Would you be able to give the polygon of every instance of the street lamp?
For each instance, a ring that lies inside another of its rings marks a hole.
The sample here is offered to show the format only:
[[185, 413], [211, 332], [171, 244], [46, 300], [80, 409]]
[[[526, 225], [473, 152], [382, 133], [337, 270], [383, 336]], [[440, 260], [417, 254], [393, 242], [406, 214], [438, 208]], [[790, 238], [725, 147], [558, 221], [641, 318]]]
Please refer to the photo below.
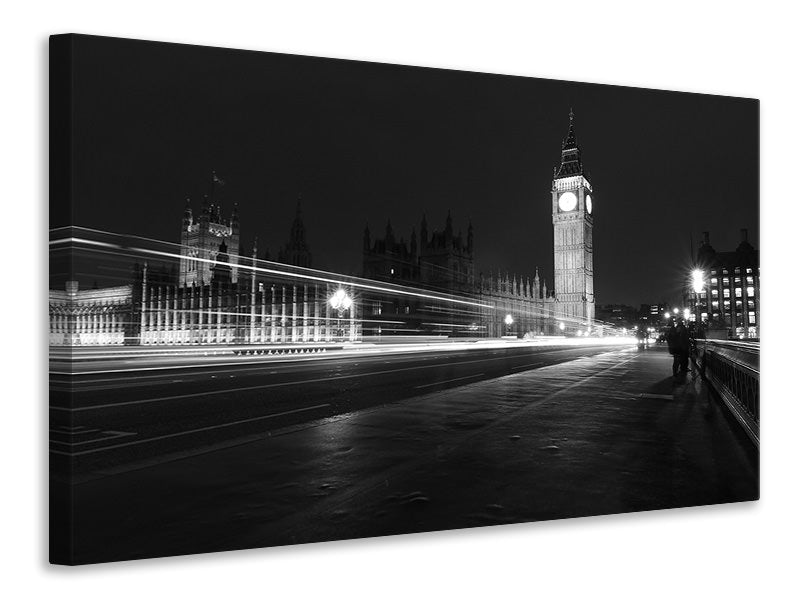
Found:
[[559, 322], [559, 329], [562, 331], [564, 331], [565, 327], [565, 324], [563, 322]]
[[345, 311], [349, 310], [352, 306], [353, 300], [341, 287], [330, 297], [329, 302], [332, 308], [337, 311], [338, 316], [337, 325], [337, 333], [343, 336], [343, 331], [341, 327], [341, 320]]
[[504, 321], [506, 326], [506, 335], [510, 335], [510, 333], [511, 327], [514, 321], [512, 315], [508, 313], [505, 317]]
[[700, 309], [699, 311], [700, 295], [704, 289], [704, 275], [702, 269], [696, 269], [692, 271], [692, 287], [695, 294], [695, 322], [699, 324]]

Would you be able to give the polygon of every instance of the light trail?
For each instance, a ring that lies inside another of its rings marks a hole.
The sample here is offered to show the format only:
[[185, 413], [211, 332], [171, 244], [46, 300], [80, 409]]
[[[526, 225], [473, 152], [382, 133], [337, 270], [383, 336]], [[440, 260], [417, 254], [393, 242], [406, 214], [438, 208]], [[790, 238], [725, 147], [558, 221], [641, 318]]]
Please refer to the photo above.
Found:
[[[69, 407], [49, 406], [54, 410], [70, 412], [80, 412], [113, 408], [124, 406], [137, 405], [176, 400], [191, 399], [265, 389], [270, 389], [291, 386], [353, 379], [404, 372], [428, 369], [442, 368], [443, 364], [431, 364], [362, 373], [310, 379], [304, 379], [242, 387], [191, 393], [96, 405], [81, 407]], [[448, 362], [447, 366], [483, 363], [501, 360], [508, 360], [508, 356], [498, 356], [472, 360]], [[555, 352], [566, 352], [572, 350], [572, 347], [541, 353], [548, 354]], [[214, 366], [231, 366], [226, 363]]]
[[[189, 358], [201, 359], [208, 358], [206, 362], [172, 364], [77, 371], [49, 371], [52, 375], [79, 376], [206, 367], [219, 367], [250, 364], [291, 363], [334, 360], [349, 357], [387, 355], [408, 355], [421, 353], [528, 348], [566, 348], [602, 346], [627, 346], [636, 344], [635, 338], [558, 338], [545, 340], [482, 340], [466, 342], [430, 342], [411, 344], [373, 344], [363, 343], [342, 346], [340, 350], [314, 354], [260, 355], [233, 355], [236, 350], [259, 348], [251, 346], [219, 347], [215, 349], [183, 348], [174, 353], [154, 350], [149, 355], [145, 349], [138, 349], [125, 356], [113, 353], [107, 354], [92, 354], [90, 360], [119, 361], [127, 357], [131, 363], [140, 362], [148, 358], [177, 360]], [[227, 356], [226, 362], [210, 362], [220, 360]]]
[[[405, 288], [392, 288], [371, 284], [363, 283], [348, 277], [334, 277], [334, 274], [320, 271], [325, 276], [308, 274], [270, 268], [254, 266], [242, 263], [236, 263], [236, 268], [241, 270], [290, 278], [296, 278], [323, 283], [327, 283], [339, 286], [346, 285], [365, 290], [415, 297], [470, 306], [487, 309], [494, 309], [494, 306], [471, 300], [467, 300], [449, 296], [435, 295]], [[165, 258], [181, 260], [182, 255], [178, 253], [155, 250], [145, 248], [129, 247], [76, 237], [69, 237], [50, 241], [51, 246], [63, 243], [80, 243], [92, 246], [117, 250], [140, 253]], [[214, 266], [216, 261], [193, 256], [194, 261], [208, 264]]]

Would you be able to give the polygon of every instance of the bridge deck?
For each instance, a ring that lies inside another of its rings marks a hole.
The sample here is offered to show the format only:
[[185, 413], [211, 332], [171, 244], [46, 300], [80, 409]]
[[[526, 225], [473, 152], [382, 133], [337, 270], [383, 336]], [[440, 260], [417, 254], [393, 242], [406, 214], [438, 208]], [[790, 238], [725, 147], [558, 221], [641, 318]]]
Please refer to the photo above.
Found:
[[692, 374], [675, 383], [671, 376], [671, 358], [661, 348], [642, 351], [624, 349], [445, 390], [423, 389], [416, 398], [313, 423], [252, 442], [75, 485], [76, 561], [86, 562], [391, 534], [758, 499], [758, 452], [722, 406]]

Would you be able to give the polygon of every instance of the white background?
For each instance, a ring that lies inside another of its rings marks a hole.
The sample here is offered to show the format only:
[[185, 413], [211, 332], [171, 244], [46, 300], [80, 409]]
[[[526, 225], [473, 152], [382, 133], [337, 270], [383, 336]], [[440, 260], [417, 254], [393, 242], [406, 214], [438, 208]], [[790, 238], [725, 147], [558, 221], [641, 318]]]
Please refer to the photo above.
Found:
[[[0, 592], [6, 597], [128, 598], [177, 596], [199, 598], [275, 596], [376, 597], [454, 597], [489, 598], [505, 596], [633, 598], [790, 596], [797, 592], [798, 522], [798, 390], [794, 382], [791, 337], [797, 338], [796, 311], [796, 255], [798, 111], [797, 17], [791, 3], [611, 2], [486, 3], [385, 2], [149, 2], [9, 2], [2, 10], [2, 127], [0, 133], [3, 246], [2, 314], [3, 326], [2, 526], [0, 533]], [[761, 98], [762, 126], [762, 281], [764, 311], [762, 501], [754, 503], [283, 548], [68, 569], [47, 565], [46, 480], [46, 388], [47, 35], [64, 31], [648, 87]]]

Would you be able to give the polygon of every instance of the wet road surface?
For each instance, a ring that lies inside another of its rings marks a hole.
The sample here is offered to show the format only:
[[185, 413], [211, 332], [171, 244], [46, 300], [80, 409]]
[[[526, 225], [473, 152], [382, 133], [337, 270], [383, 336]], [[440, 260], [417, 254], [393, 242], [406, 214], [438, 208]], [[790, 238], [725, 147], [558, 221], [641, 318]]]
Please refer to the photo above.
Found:
[[393, 534], [747, 500], [758, 498], [758, 452], [701, 382], [690, 377], [675, 383], [669, 375], [671, 359], [665, 352], [615, 349], [474, 382], [445, 384], [446, 375], [463, 376], [463, 372], [437, 374], [442, 384], [395, 402], [380, 403], [284, 429], [254, 441], [86, 481], [73, 487], [76, 529], [75, 562], [91, 562]]

